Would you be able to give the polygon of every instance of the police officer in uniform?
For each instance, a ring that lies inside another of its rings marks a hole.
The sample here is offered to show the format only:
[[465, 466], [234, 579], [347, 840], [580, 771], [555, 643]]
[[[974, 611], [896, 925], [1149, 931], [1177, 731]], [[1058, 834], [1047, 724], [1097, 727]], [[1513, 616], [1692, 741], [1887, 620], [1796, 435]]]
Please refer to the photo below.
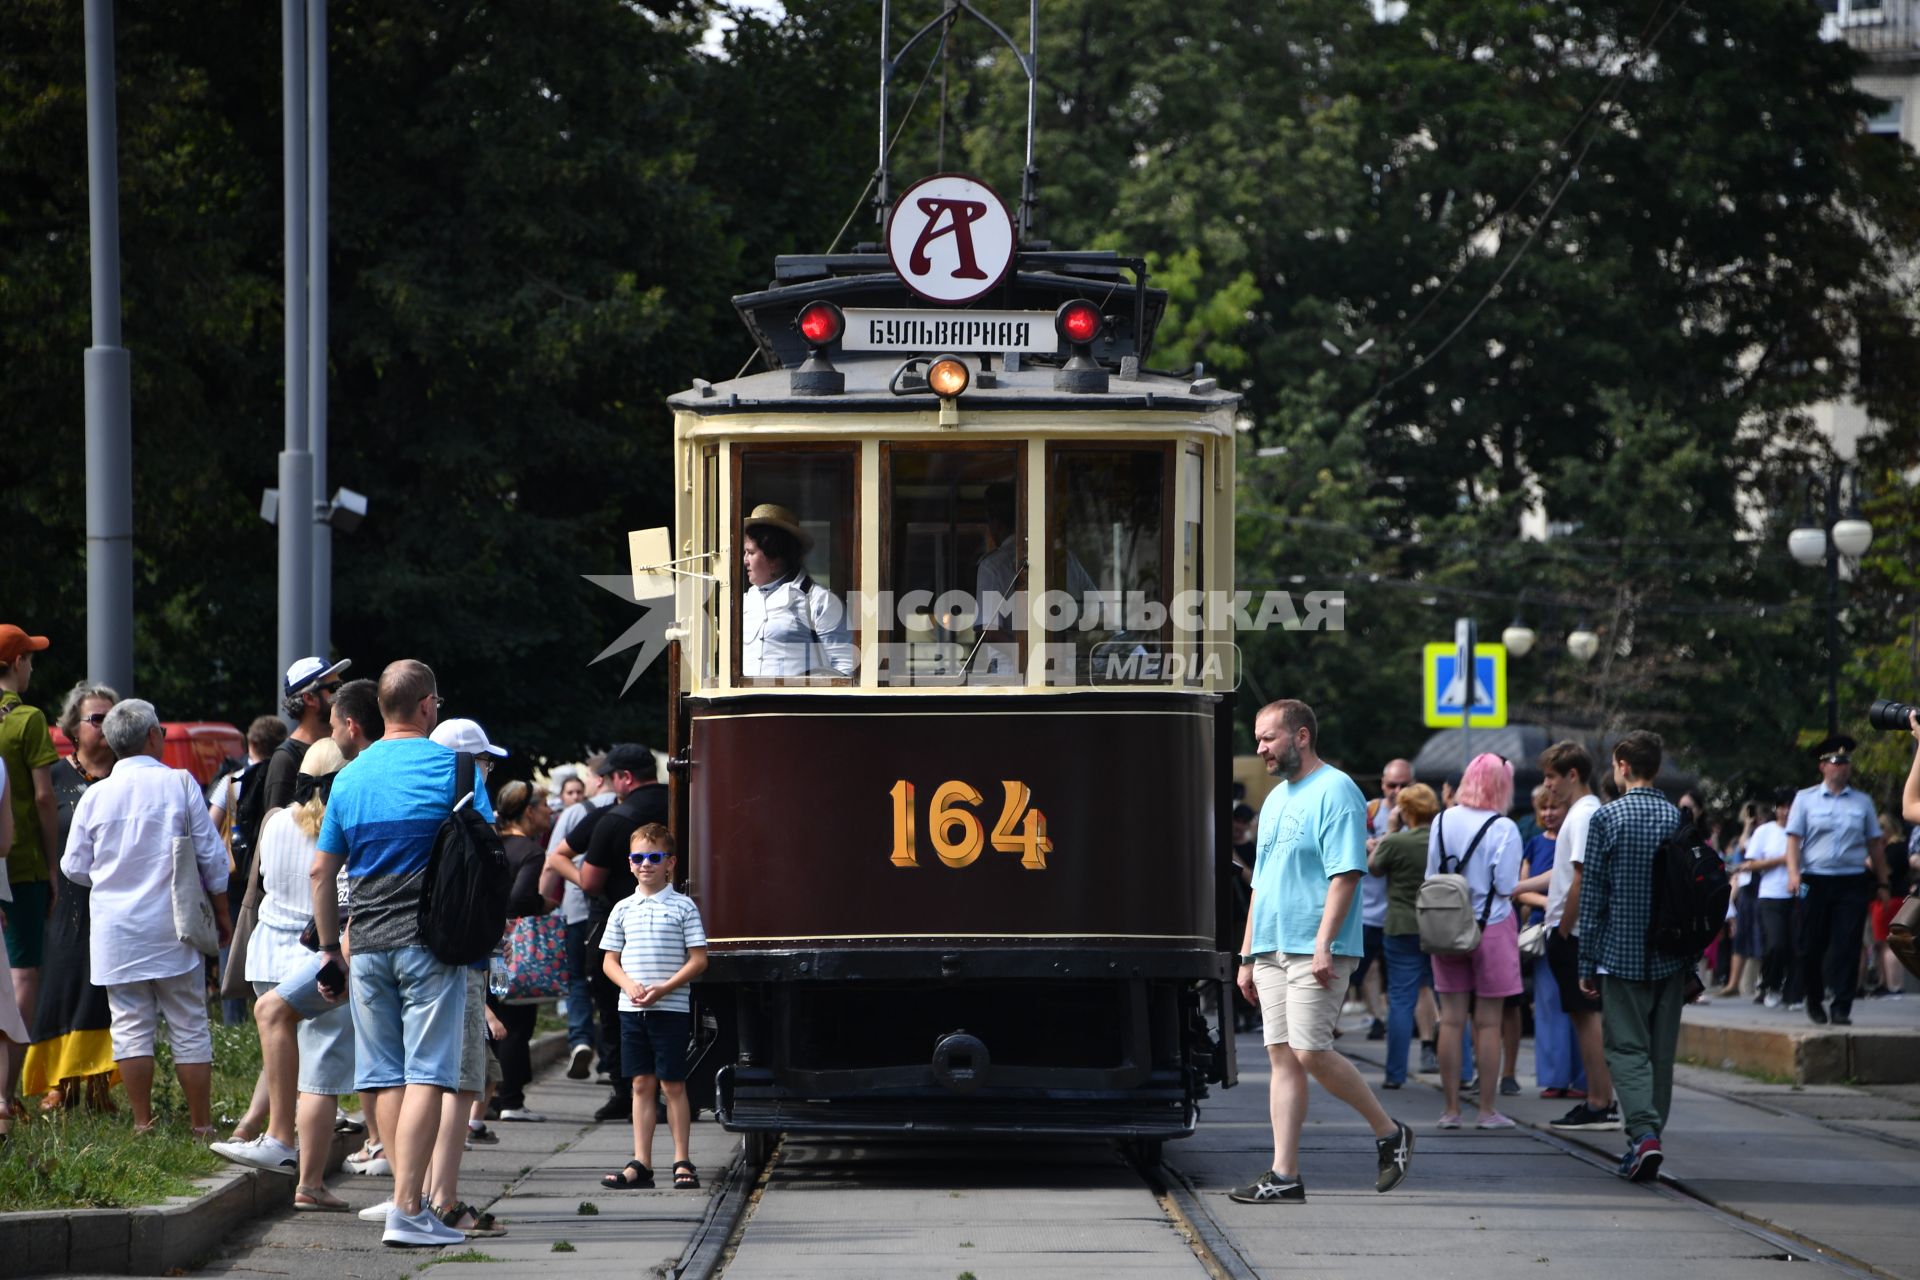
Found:
[[1816, 748], [1823, 781], [1796, 794], [1786, 825], [1789, 891], [1797, 895], [1804, 888], [1801, 945], [1807, 1015], [1815, 1024], [1848, 1025], [1857, 984], [1863, 938], [1870, 902], [1889, 891], [1883, 836], [1872, 799], [1850, 786], [1852, 737], [1832, 734]]

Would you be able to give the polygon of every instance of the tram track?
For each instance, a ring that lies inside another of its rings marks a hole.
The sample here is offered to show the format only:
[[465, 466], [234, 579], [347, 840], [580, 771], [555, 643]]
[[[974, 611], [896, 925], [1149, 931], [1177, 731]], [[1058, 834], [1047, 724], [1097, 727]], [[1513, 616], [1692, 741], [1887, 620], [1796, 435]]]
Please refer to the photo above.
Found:
[[[775, 1146], [761, 1165], [752, 1163], [744, 1142], [723, 1172], [708, 1207], [680, 1263], [671, 1272], [672, 1280], [720, 1280], [754, 1227], [754, 1214], [772, 1188], [774, 1177], [787, 1150], [784, 1143]], [[1115, 1156], [1139, 1181], [1139, 1188], [1149, 1196], [1159, 1212], [1210, 1280], [1258, 1280], [1257, 1276], [1177, 1172], [1163, 1163], [1149, 1164], [1125, 1154]]]

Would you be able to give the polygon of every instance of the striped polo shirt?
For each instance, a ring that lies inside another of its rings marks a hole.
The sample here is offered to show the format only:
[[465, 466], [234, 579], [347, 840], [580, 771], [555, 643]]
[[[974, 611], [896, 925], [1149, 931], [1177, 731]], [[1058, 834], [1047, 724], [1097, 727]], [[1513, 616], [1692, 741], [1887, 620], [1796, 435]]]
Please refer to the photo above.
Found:
[[[602, 950], [619, 953], [621, 969], [649, 988], [667, 980], [687, 962], [689, 949], [708, 945], [699, 911], [692, 899], [667, 885], [651, 896], [637, 891], [614, 906], [602, 938]], [[642, 1010], [623, 991], [617, 1006], [622, 1011], [690, 1011], [689, 990], [683, 985]]]

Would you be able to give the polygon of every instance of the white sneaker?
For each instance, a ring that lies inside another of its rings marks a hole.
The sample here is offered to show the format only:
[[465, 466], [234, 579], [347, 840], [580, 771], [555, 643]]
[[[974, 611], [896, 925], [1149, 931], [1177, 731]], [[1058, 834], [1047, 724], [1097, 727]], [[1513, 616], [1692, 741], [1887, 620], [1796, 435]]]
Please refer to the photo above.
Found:
[[1783, 1001], [1780, 993], [1775, 991], [1770, 991], [1765, 995], [1764, 1006], [1769, 1009], [1774, 1009], [1780, 1007]]
[[211, 1144], [210, 1149], [216, 1154], [236, 1163], [256, 1168], [277, 1171], [296, 1171], [298, 1166], [297, 1149], [264, 1134], [254, 1139], [245, 1141], [227, 1141]]
[[358, 1211], [358, 1217], [363, 1220], [385, 1222], [389, 1213], [394, 1207], [394, 1201], [390, 1197], [377, 1204]]
[[466, 1239], [463, 1233], [442, 1223], [434, 1213], [423, 1204], [420, 1210], [412, 1215], [403, 1214], [395, 1205], [388, 1215], [382, 1241], [388, 1247], [441, 1247], [446, 1245], [464, 1243]]
[[376, 1144], [364, 1158], [358, 1152], [345, 1158], [344, 1166], [350, 1173], [362, 1175], [381, 1176], [391, 1176], [391, 1163], [384, 1154], [384, 1146]]
[[546, 1118], [542, 1115], [524, 1108], [503, 1109], [500, 1114], [500, 1120], [505, 1121], [532, 1122], [544, 1122]]

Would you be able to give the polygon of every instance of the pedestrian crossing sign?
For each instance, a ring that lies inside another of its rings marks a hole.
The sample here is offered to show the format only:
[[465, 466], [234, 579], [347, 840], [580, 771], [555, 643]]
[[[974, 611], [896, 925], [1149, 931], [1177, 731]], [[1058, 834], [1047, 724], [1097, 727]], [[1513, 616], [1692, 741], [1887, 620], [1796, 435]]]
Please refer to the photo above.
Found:
[[1500, 643], [1477, 644], [1473, 649], [1474, 683], [1470, 724], [1463, 703], [1465, 689], [1460, 660], [1462, 649], [1449, 642], [1427, 643], [1423, 655], [1423, 700], [1424, 722], [1428, 727], [1498, 728], [1507, 725], [1506, 650]]

